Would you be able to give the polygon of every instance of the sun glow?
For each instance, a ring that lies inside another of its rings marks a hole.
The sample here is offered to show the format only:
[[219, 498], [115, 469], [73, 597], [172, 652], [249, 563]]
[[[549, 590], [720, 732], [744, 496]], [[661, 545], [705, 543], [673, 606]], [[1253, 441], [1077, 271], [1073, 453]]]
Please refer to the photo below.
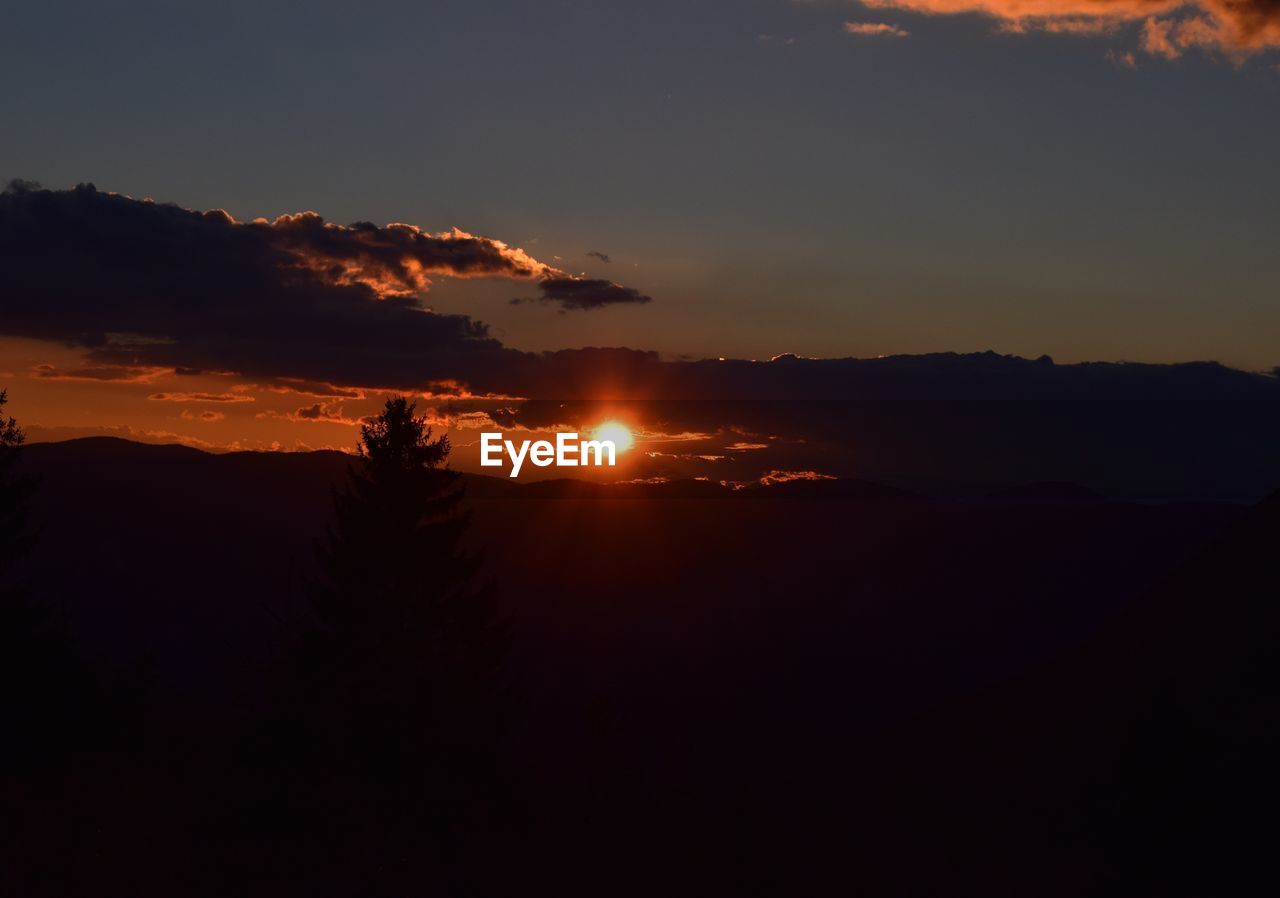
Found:
[[593, 439], [613, 442], [616, 451], [621, 452], [630, 449], [634, 446], [634, 438], [630, 430], [624, 425], [615, 421], [606, 421], [597, 426], [593, 431], [591, 435]]

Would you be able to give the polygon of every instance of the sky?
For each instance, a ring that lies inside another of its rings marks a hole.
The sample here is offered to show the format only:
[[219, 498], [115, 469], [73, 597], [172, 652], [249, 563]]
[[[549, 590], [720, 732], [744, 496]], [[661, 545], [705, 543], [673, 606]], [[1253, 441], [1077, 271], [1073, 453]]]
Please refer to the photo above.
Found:
[[[0, 175], [63, 190], [78, 184], [194, 210], [223, 209], [238, 223], [312, 210], [330, 223], [408, 223], [431, 235], [458, 229], [518, 248], [538, 266], [537, 277], [455, 277], [446, 269], [410, 284], [415, 300], [447, 316], [468, 316], [505, 348], [530, 352], [598, 346], [654, 351], [663, 359], [767, 359], [782, 353], [821, 358], [983, 350], [1062, 362], [1213, 360], [1254, 372], [1280, 365], [1275, 209], [1280, 207], [1280, 12], [1273, 2], [1177, 4], [1145, 0], [944, 0], [522, 3], [474, 0], [463, 3], [40, 3], [9, 9], [0, 37]], [[0, 336], [0, 373], [26, 379], [39, 364], [74, 368], [86, 345], [63, 333], [10, 329]], [[615, 291], [577, 306], [539, 280], [554, 271], [565, 289]], [[75, 417], [41, 392], [47, 423]]]

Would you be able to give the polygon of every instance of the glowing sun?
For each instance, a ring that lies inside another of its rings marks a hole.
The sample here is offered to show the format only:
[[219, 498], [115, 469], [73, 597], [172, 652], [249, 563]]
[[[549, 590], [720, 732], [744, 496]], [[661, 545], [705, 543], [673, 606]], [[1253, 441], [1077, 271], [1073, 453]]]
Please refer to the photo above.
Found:
[[617, 451], [621, 452], [634, 447], [634, 438], [630, 430], [623, 424], [613, 421], [606, 421], [597, 426], [591, 435], [594, 439], [602, 441], [612, 441]]

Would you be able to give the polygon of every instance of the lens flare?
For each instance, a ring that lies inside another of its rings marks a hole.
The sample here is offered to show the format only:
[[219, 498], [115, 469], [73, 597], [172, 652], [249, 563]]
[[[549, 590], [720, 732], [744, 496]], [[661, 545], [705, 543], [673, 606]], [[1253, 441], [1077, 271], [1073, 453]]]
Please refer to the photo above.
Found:
[[634, 446], [634, 438], [630, 430], [624, 425], [615, 421], [606, 421], [597, 426], [591, 434], [593, 439], [604, 441], [612, 441], [617, 452], [626, 451]]

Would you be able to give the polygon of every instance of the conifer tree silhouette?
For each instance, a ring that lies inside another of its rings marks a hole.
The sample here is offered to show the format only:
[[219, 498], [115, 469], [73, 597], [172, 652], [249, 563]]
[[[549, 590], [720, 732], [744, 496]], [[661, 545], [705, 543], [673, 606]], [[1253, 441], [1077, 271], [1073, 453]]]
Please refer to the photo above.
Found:
[[7, 599], [19, 589], [10, 576], [11, 564], [26, 551], [30, 544], [28, 525], [28, 500], [31, 490], [29, 479], [17, 477], [14, 471], [25, 436], [14, 417], [5, 417], [4, 408], [8, 401], [7, 391], [0, 390], [0, 595]]
[[413, 837], [421, 851], [424, 827], [440, 839], [434, 847], [453, 853], [475, 814], [485, 815], [496, 781], [496, 755], [511, 706], [502, 675], [507, 649], [507, 632], [498, 619], [493, 588], [474, 585], [479, 561], [460, 546], [470, 518], [458, 508], [462, 495], [456, 473], [445, 467], [450, 448], [447, 437], [436, 438], [410, 402], [400, 397], [389, 400], [381, 414], [362, 425], [358, 464], [350, 468], [347, 488], [334, 491], [336, 522], [318, 549], [320, 576], [307, 587], [311, 616], [300, 645], [303, 700], [312, 745], [306, 749], [313, 763], [323, 765], [330, 788], [349, 791], [346, 802], [379, 819], [381, 843]]
[[[20, 580], [15, 565], [27, 554], [32, 542], [29, 525], [29, 500], [33, 485], [29, 478], [18, 476], [15, 470], [25, 436], [15, 419], [3, 413], [8, 400], [7, 391], [0, 391], [0, 657], [0, 662], [17, 674], [19, 658], [25, 658], [33, 651], [32, 636], [42, 629], [43, 617], [38, 608], [30, 601], [27, 588]], [[7, 677], [0, 687], [10, 699], [9, 691], [18, 686]]]
[[11, 759], [21, 756], [50, 761], [72, 723], [81, 684], [78, 664], [64, 633], [45, 605], [34, 594], [23, 564], [34, 544], [30, 518], [30, 501], [36, 484], [30, 477], [19, 474], [16, 468], [26, 436], [15, 419], [2, 413], [8, 402], [7, 391], [0, 391], [0, 716], [10, 725], [9, 737], [0, 741], [0, 757]]

